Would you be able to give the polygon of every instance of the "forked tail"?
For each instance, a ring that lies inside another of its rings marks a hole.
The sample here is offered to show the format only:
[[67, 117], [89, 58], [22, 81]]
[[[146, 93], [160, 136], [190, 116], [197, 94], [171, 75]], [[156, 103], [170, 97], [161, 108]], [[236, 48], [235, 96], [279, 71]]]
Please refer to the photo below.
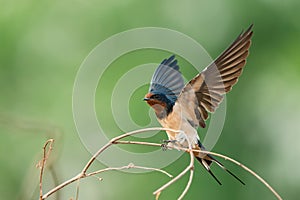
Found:
[[[246, 184], [239, 178], [225, 167], [224, 165], [211, 155], [208, 154], [203, 157], [202, 158], [196, 155], [195, 156], [196, 158], [201, 164], [209, 173], [218, 183], [219, 185], [223, 185], [222, 184], [213, 173], [210, 168], [211, 164], [214, 163], [215, 163], [224, 170], [232, 176], [237, 180], [244, 185]], [[199, 140], [198, 144], [202, 150], [205, 150], [203, 146]]]

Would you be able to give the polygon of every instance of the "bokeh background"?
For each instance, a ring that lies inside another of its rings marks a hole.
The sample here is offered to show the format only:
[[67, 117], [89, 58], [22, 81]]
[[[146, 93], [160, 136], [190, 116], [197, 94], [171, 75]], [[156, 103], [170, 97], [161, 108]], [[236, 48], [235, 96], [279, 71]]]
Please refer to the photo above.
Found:
[[[279, 1], [280, 0], [228, 1], [215, 0], [211, 1], [140, 1], [136, 0], [118, 1], [99, 1], [69, 0], [37, 1], [32, 0], [16, 1], [0, 0], [0, 7], [0, 178], [0, 199], [38, 199], [38, 170], [35, 166], [41, 157], [43, 143], [49, 138], [55, 138], [55, 145], [49, 162], [52, 167], [46, 169], [44, 191], [51, 189], [56, 182], [62, 182], [79, 172], [91, 155], [82, 144], [75, 128], [72, 113], [72, 96], [73, 84], [80, 65], [91, 50], [99, 43], [112, 35], [132, 28], [149, 26], [168, 28], [182, 32], [198, 41], [214, 58], [231, 42], [242, 29], [254, 23], [254, 32], [253, 43], [247, 65], [239, 82], [227, 97], [227, 115], [222, 135], [213, 150], [230, 156], [242, 162], [264, 177], [285, 199], [298, 199], [300, 182], [300, 148], [299, 144], [300, 138], [300, 108], [299, 104], [300, 94], [300, 48], [299, 43], [300, 31], [299, 14], [300, 2], [295, 0]], [[152, 172], [140, 174], [134, 174], [119, 172], [109, 172], [98, 176], [104, 178], [101, 182], [94, 177], [80, 181], [79, 199], [154, 199], [152, 192], [169, 180], [165, 175]], [[214, 172], [224, 183], [220, 186], [197, 164], [192, 185], [185, 199], [276, 199], [257, 179], [233, 164], [223, 161], [226, 165], [246, 182], [246, 186], [241, 185], [215, 166]], [[106, 88], [120, 77], [119, 69], [149, 62], [158, 62], [170, 53], [152, 50], [146, 50], [123, 56], [122, 61], [114, 63], [115, 71], [111, 71], [111, 81]], [[148, 117], [142, 118], [148, 111], [147, 105], [133, 98], [129, 106], [133, 117], [140, 125], [147, 124]], [[188, 179], [187, 176], [162, 193], [161, 199], [176, 199], [183, 189]], [[188, 155], [184, 155], [164, 170], [176, 175], [185, 167], [189, 159]], [[69, 199], [75, 197], [76, 183], [65, 188], [49, 199]], [[107, 129], [111, 128], [111, 137], [121, 134], [112, 122], [107, 122]], [[143, 86], [134, 95], [142, 98], [148, 87]], [[106, 105], [95, 105], [100, 119]], [[94, 169], [104, 168], [101, 163], [95, 163]], [[153, 143], [166, 137], [162, 134]], [[95, 98], [101, 100], [101, 95], [97, 94]], [[132, 151], [136, 151], [135, 147], [128, 147]], [[150, 149], [136, 148], [142, 151]], [[181, 64], [186, 62], [181, 58]], [[106, 97], [103, 102], [109, 102]]]

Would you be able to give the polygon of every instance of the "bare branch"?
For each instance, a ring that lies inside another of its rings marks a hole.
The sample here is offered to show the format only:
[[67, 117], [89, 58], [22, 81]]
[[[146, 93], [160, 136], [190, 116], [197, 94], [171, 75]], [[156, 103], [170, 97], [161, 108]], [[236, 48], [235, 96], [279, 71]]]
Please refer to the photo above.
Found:
[[275, 195], [278, 200], [282, 200], [281, 196], [277, 193], [275, 189], [270, 186], [264, 179], [252, 170], [247, 167], [239, 162], [231, 158], [218, 153], [210, 152], [209, 151], [193, 150], [195, 152], [207, 153], [208, 154], [223, 158], [226, 160], [228, 160], [233, 163], [239, 166], [244, 169], [244, 170], [248, 172], [255, 177], [261, 182]]
[[116, 170], [120, 171], [118, 170], [130, 169], [134, 168], [137, 169], [150, 170], [160, 172], [170, 177], [170, 178], [174, 177], [172, 175], [165, 171], [160, 169], [154, 168], [149, 167], [137, 166], [132, 163], [130, 163], [126, 166], [118, 167], [110, 167], [103, 169], [93, 172], [86, 174], [86, 177], [95, 175], [103, 172]]
[[[62, 143], [62, 137], [63, 131], [61, 127], [55, 125], [48, 122], [37, 120], [25, 118], [13, 115], [10, 113], [0, 113], [0, 126], [4, 126], [9, 129], [28, 134], [38, 133], [38, 136], [43, 136], [47, 138], [53, 138], [56, 142], [55, 146], [57, 150]], [[30, 172], [27, 172], [22, 184], [22, 187], [18, 194], [19, 198], [24, 199], [34, 199], [34, 192], [28, 192], [33, 190], [36, 186], [32, 181], [32, 177], [35, 176], [36, 169], [34, 172], [30, 170]], [[58, 178], [57, 173], [55, 169], [52, 165], [57, 158], [57, 154], [51, 156], [51, 159], [47, 160], [47, 167], [53, 179], [54, 185], [58, 185]], [[59, 193], [56, 193], [55, 199], [58, 200], [60, 199]], [[38, 165], [39, 169], [41, 167], [42, 159]]]
[[190, 171], [190, 175], [189, 180], [184, 191], [182, 193], [178, 199], [179, 200], [183, 199], [184, 195], [185, 196], [189, 189], [191, 185], [193, 178], [194, 172], [194, 168], [191, 168]]
[[141, 169], [147, 170], [160, 172], [168, 176], [168, 177], [173, 178], [173, 175], [172, 175], [166, 171], [164, 170], [150, 167], [136, 166], [135, 166], [132, 168]]
[[165, 128], [158, 127], [156, 128], [147, 128], [134, 131], [123, 134], [112, 139], [105, 145], [97, 151], [87, 163], [81, 172], [72, 178], [68, 180], [57, 186], [45, 194], [44, 194], [42, 199], [46, 199], [47, 198], [54, 193], [67, 185], [68, 185], [79, 179], [86, 177], [86, 173], [88, 169], [99, 155], [109, 147], [114, 144], [115, 144], [115, 142], [126, 137], [136, 134], [144, 132], [153, 131], [162, 130], [166, 131], [167, 130], [175, 132], [181, 132], [180, 130], [176, 130]]
[[84, 175], [90, 166], [100, 154], [110, 146], [116, 142], [117, 141], [126, 137], [137, 134], [144, 132], [152, 131], [163, 130], [167, 130], [175, 132], [181, 132], [180, 130], [176, 130], [165, 128], [144, 128], [146, 129], [142, 129], [126, 133], [116, 137], [110, 140], [109, 142], [96, 152], [88, 162], [82, 171], [82, 172]]
[[[41, 200], [43, 199], [42, 184], [43, 178], [43, 174], [46, 162], [47, 161], [50, 154], [52, 150], [52, 146], [54, 141], [53, 139], [49, 139], [49, 141], [48, 139], [44, 145], [43, 150], [43, 157], [41, 161], [39, 162], [37, 166], [40, 168], [40, 172], [39, 185], [40, 195], [39, 199]], [[47, 146], [49, 145], [48, 152], [47, 150]]]
[[184, 197], [188, 190], [191, 184], [193, 178], [194, 160], [194, 156], [192, 146], [190, 141], [185, 134], [186, 138], [186, 140], [188, 143], [189, 148], [184, 150], [188, 152], [189, 152], [190, 156], [190, 162], [188, 166], [178, 175], [173, 179], [158, 189], [154, 192], [152, 193], [156, 196], [157, 200], [158, 198], [161, 193], [161, 192], [174, 183], [181, 178], [189, 171], [190, 171], [190, 177], [188, 183], [186, 187], [178, 199], [180, 200]]
[[[247, 167], [241, 163], [227, 156], [221, 154], [208, 151], [196, 150], [194, 149], [191, 151], [196, 152], [205, 153], [219, 157], [229, 161], [239, 166], [249, 173], [255, 177], [261, 182], [275, 195], [278, 200], [282, 200], [281, 196], [277, 193], [275, 189], [270, 186], [265, 180], [252, 170]], [[126, 141], [119, 141], [115, 144], [135, 144], [140, 145], [153, 146], [158, 147], [156, 146], [161, 146], [161, 144], [145, 142]], [[179, 147], [175, 147], [178, 149], [183, 151], [187, 151], [189, 149]], [[168, 146], [168, 148], [173, 148], [169, 146]]]
[[[132, 165], [134, 164], [128, 164], [130, 165], [114, 168], [108, 168], [89, 173], [86, 173], [89, 168], [98, 156], [109, 147], [114, 144], [133, 144], [151, 146], [160, 147], [163, 145], [156, 143], [143, 142], [129, 141], [119, 141], [119, 140], [132, 135], [140, 133], [149, 131], [164, 130], [169, 130], [175, 132], [180, 132], [182, 131], [163, 128], [147, 128], [143, 129], [134, 131], [126, 133], [112, 139], [105, 145], [97, 151], [87, 163], [83, 169], [79, 174], [59, 185], [54, 188], [42, 196], [41, 200], [43, 200], [47, 198], [54, 193], [75, 181], [80, 179], [107, 171], [116, 170], [128, 169], [130, 168], [149, 169], [161, 172], [166, 174], [169, 176], [167, 172], [159, 169], [137, 166]], [[193, 153], [197, 152], [209, 154], [219, 157], [223, 158], [232, 162], [236, 164], [254, 176], [260, 181], [276, 196], [278, 200], [283, 200], [280, 196], [267, 182], [254, 172], [247, 167], [231, 158], [228, 157], [221, 154], [216, 153], [207, 151], [196, 150], [192, 149], [190, 143], [188, 148], [184, 148], [176, 146], [176, 147], [168, 145], [167, 144], [167, 148], [180, 150], [185, 151], [189, 153], [191, 158], [190, 163], [182, 172], [173, 179], [155, 191], [156, 199], [157, 199], [163, 190], [175, 182], [179, 179], [189, 171], [190, 171], [190, 175], [189, 180], [184, 190], [180, 196], [179, 199], [183, 198], [189, 189], [192, 182], [194, 170], [194, 158]]]
[[57, 186], [42, 196], [42, 200], [43, 200], [47, 198], [52, 194], [63, 188], [68, 185], [82, 178], [84, 178], [84, 177], [80, 172], [79, 174], [68, 180]]
[[65, 182], [54, 188], [44, 195], [43, 194], [43, 199], [45, 199], [47, 198], [52, 194], [63, 188], [71, 183], [72, 183], [83, 178], [89, 177], [98, 174], [109, 171], [121, 170], [134, 168], [137, 169], [151, 170], [160, 172], [170, 177], [170, 178], [174, 177], [172, 175], [165, 171], [160, 169], [148, 167], [137, 166], [132, 163], [131, 163], [126, 166], [118, 167], [110, 167], [92, 172], [84, 175], [80, 174], [70, 179]]
[[190, 158], [190, 166], [189, 164], [190, 170], [190, 175], [189, 180], [184, 190], [178, 199], [179, 200], [183, 199], [184, 195], [185, 196], [189, 189], [191, 185], [193, 179], [194, 169], [194, 155], [190, 144], [189, 143], [190, 147], [189, 152], [191, 160]]

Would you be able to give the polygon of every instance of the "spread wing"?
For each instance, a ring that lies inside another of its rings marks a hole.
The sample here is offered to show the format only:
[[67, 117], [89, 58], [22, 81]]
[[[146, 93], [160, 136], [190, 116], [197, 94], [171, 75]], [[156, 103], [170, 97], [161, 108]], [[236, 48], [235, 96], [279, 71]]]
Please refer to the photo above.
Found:
[[179, 70], [179, 66], [177, 64], [177, 60], [176, 60], [174, 55], [173, 55], [167, 59], [163, 60], [154, 73], [151, 80], [149, 92], [155, 94], [160, 93], [165, 94], [167, 98], [174, 102], [178, 99], [177, 98], [184, 87], [184, 81], [182, 77], [182, 75]]
[[205, 127], [205, 121], [208, 117], [208, 112], [214, 112], [223, 99], [223, 95], [231, 90], [232, 86], [237, 82], [242, 70], [245, 65], [251, 43], [252, 32], [252, 24], [246, 31], [241, 33], [231, 45], [215, 60], [185, 86], [178, 99], [179, 103], [183, 108], [184, 114], [192, 125], [196, 127], [200, 126]]

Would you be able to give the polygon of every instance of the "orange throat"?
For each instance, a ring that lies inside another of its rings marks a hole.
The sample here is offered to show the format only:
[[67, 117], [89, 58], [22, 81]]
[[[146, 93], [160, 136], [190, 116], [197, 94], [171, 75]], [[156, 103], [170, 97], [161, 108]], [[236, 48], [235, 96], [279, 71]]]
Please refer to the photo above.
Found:
[[[165, 117], [167, 113], [166, 110], [167, 104], [165, 102], [154, 99], [149, 99], [148, 101], [147, 99], [147, 104], [153, 108], [157, 117], [160, 118], [161, 118]], [[149, 98], [147, 94], [145, 97], [145, 98]]]

